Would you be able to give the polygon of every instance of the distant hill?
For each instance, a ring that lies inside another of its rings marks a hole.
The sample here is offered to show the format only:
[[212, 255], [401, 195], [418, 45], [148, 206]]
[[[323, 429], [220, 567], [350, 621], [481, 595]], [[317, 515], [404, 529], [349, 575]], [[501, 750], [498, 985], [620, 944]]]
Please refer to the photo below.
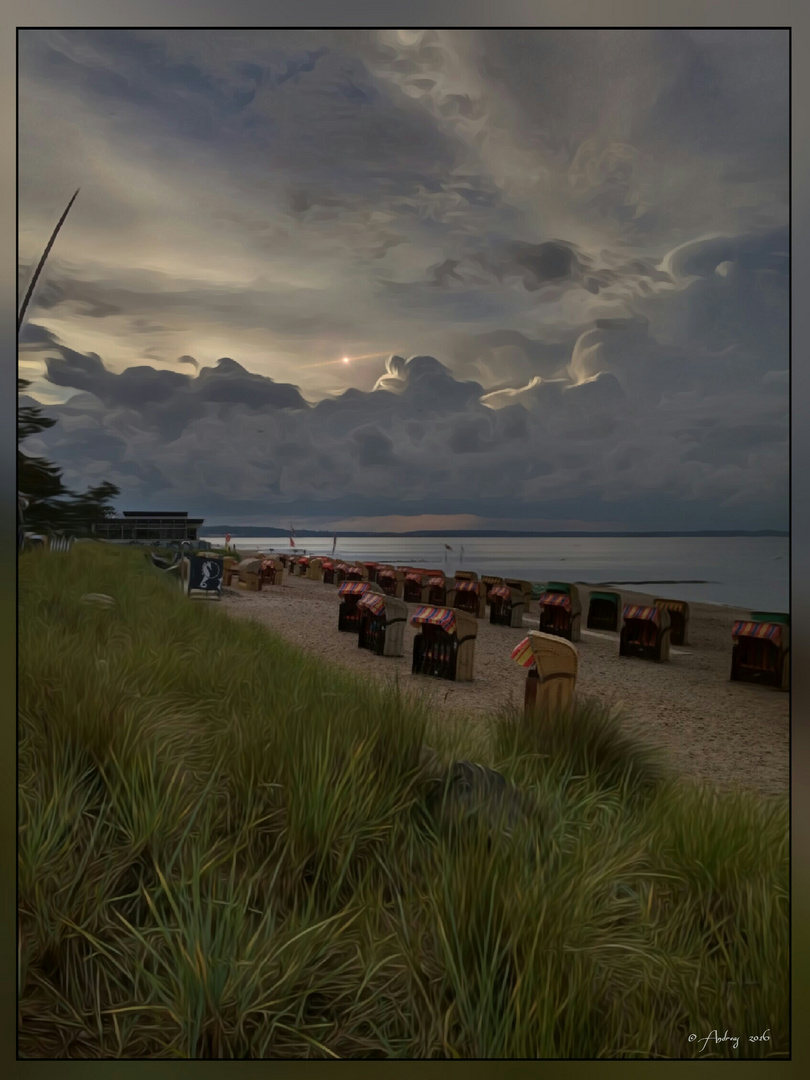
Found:
[[[741, 531], [729, 530], [677, 531], [576, 532], [572, 531], [543, 532], [455, 530], [451, 531], [422, 530], [407, 532], [384, 532], [340, 531], [336, 534], [341, 538], [375, 537], [380, 538], [414, 537], [429, 538], [576, 538], [599, 537], [605, 538], [656, 537], [788, 537], [790, 532], [775, 530]], [[198, 530], [200, 537], [230, 535], [245, 537], [274, 537], [287, 538], [290, 531], [267, 526], [207, 525]], [[302, 537], [319, 538], [332, 538], [336, 533], [332, 530], [301, 530], [296, 533]]]

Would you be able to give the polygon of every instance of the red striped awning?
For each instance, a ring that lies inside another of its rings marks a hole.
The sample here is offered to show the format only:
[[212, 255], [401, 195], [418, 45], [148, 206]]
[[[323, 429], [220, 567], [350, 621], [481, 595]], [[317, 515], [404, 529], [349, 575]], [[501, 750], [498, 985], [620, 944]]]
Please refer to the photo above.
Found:
[[335, 570], [335, 565], [331, 561], [327, 560], [323, 560], [321, 565], [323, 570]]
[[662, 609], [677, 611], [684, 611], [686, 607], [686, 603], [675, 600], [656, 600], [654, 605]]
[[524, 668], [530, 668], [536, 663], [532, 646], [529, 638], [527, 637], [511, 652], [511, 659]]
[[348, 569], [348, 565], [343, 562], [336, 562], [333, 569], [342, 571]]
[[490, 597], [499, 597], [507, 600], [511, 600], [511, 590], [508, 586], [494, 586], [490, 589], [489, 594]]
[[349, 595], [360, 595], [367, 592], [370, 586], [368, 582], [343, 582], [338, 589], [338, 595], [342, 596]]
[[371, 592], [367, 592], [361, 598], [358, 603], [358, 608], [367, 609], [376, 615], [383, 615], [385, 612], [385, 599], [382, 595]]
[[623, 610], [623, 619], [635, 619], [655, 622], [659, 623], [660, 608], [656, 607], [649, 607], [634, 605], [626, 605]]
[[569, 596], [563, 593], [545, 592], [539, 596], [538, 600], [539, 606], [558, 606], [567, 610], [571, 610], [571, 601]]
[[428, 579], [428, 585], [432, 587], [445, 587], [445, 581], [444, 577], [435, 576]]
[[377, 577], [380, 578], [396, 578], [396, 571], [391, 569], [384, 569], [379, 571]]
[[442, 607], [424, 605], [418, 608], [410, 620], [412, 625], [428, 624], [437, 625], [449, 633], [454, 633], [456, 629], [456, 616], [453, 610]]
[[411, 581], [416, 583], [421, 586], [422, 582], [422, 575], [415, 573], [409, 573], [405, 575], [405, 580]]
[[742, 620], [735, 622], [732, 634], [732, 638], [747, 637], [770, 640], [777, 646], [781, 645], [781, 625], [772, 623], [760, 623]]
[[481, 578], [481, 582], [485, 584], [496, 585], [501, 585], [504, 579], [502, 577], [494, 576], [483, 575]]
[[457, 591], [477, 591], [479, 582], [466, 579], [458, 579], [455, 586]]

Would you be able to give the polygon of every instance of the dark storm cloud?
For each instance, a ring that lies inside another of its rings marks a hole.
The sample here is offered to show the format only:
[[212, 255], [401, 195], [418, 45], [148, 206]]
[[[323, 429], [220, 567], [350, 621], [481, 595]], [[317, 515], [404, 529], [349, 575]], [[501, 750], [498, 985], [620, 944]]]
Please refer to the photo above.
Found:
[[[31, 450], [63, 461], [70, 480], [104, 462], [105, 473], [131, 498], [150, 505], [174, 493], [194, 505], [215, 498], [218, 514], [245, 514], [260, 496], [267, 514], [307, 505], [309, 515], [330, 514], [340, 493], [342, 516], [364, 513], [371, 498], [386, 506], [395, 485], [399, 512], [429, 513], [428, 506], [441, 505], [446, 513], [490, 513], [506, 499], [523, 507], [587, 500], [594, 506], [628, 499], [640, 514], [657, 490], [679, 490], [682, 501], [706, 504], [713, 500], [724, 517], [723, 504], [742, 500], [757, 508], [753, 521], [762, 525], [784, 495], [787, 428], [781, 402], [745, 408], [751, 388], [740, 382], [721, 399], [703, 398], [704, 417], [696, 424], [693, 405], [668, 390], [666, 374], [654, 387], [639, 387], [633, 361], [640, 349], [653, 354], [658, 347], [642, 322], [594, 330], [598, 338], [582, 346], [589, 356], [597, 345], [629, 357], [624, 368], [579, 379], [535, 380], [521, 392], [486, 395], [479, 383], [458, 380], [434, 357], [390, 358], [386, 377], [370, 393], [353, 390], [310, 407], [295, 388], [249, 373], [227, 357], [194, 376], [142, 367], [114, 374], [98, 358], [65, 349], [48, 363], [49, 381], [83, 391], [66, 404], [49, 408], [61, 422], [32, 442]], [[661, 366], [670, 368], [674, 357], [665, 351]], [[716, 408], [723, 399], [733, 407], [724, 414]]]
[[82, 190], [35, 296], [20, 348], [35, 395], [73, 394], [41, 444], [68, 463], [75, 484], [106, 469], [130, 499], [215, 498], [210, 509], [268, 515], [281, 505], [299, 513], [482, 513], [498, 516], [586, 517], [599, 501], [620, 503], [629, 524], [667, 514], [711, 526], [724, 515], [755, 516], [761, 528], [786, 510], [788, 385], [787, 36], [784, 31], [187, 31], [22, 31], [20, 39], [20, 282], [23, 287], [82, 165]]

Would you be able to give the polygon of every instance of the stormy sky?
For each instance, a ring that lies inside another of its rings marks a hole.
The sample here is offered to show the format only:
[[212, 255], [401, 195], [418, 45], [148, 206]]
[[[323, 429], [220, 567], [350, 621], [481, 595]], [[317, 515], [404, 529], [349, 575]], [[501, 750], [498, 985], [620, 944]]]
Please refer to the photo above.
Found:
[[361, 528], [758, 529], [788, 527], [789, 63], [787, 30], [198, 31], [24, 30], [19, 36], [19, 286], [24, 291], [52, 228], [76, 187], [82, 188], [35, 293], [20, 347], [20, 372], [58, 424], [24, 446], [59, 463], [73, 488], [108, 479], [122, 488], [119, 509], [184, 508], [213, 522]]

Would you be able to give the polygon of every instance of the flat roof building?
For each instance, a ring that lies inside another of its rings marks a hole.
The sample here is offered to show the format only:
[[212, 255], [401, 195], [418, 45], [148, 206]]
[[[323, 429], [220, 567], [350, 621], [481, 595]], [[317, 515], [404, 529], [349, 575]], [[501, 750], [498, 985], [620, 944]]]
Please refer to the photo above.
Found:
[[95, 527], [95, 534], [101, 539], [124, 541], [196, 541], [198, 537], [198, 530], [205, 520], [201, 518], [189, 518], [188, 512], [172, 511], [123, 511], [122, 516], [99, 523]]

